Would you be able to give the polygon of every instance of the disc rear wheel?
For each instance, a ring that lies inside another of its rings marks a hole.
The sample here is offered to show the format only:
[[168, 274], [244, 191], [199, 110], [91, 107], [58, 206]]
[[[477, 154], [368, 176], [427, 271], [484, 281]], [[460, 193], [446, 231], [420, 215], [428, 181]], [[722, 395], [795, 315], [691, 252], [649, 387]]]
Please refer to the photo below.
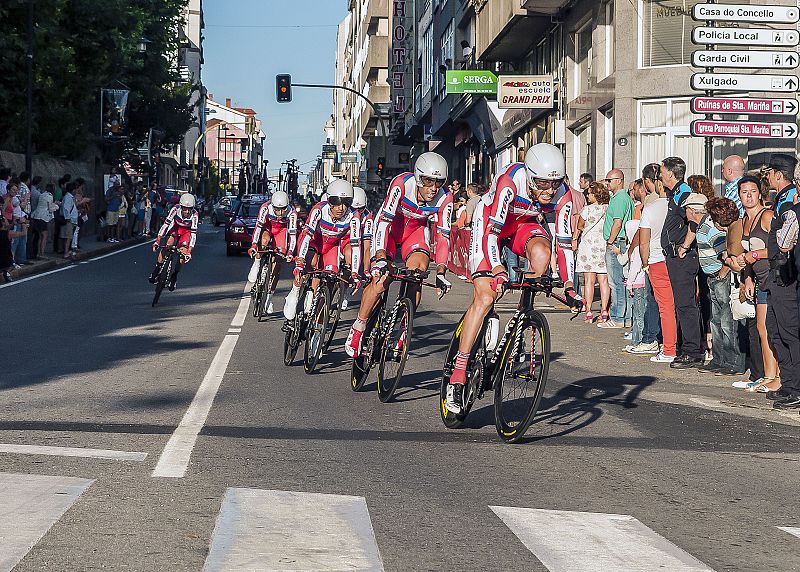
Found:
[[338, 280], [333, 288], [331, 298], [331, 304], [329, 321], [328, 334], [326, 338], [324, 350], [327, 350], [334, 338], [340, 319], [342, 309], [342, 305], [346, 294], [346, 287], [340, 282]]
[[463, 324], [463, 316], [458, 325], [445, 355], [445, 360], [440, 388], [440, 415], [445, 426], [451, 429], [455, 429], [461, 427], [472, 407], [477, 397], [477, 386], [483, 375], [482, 358], [483, 352], [473, 352], [468, 363], [468, 370], [471, 374], [467, 381], [464, 392], [464, 406], [460, 413], [454, 413], [447, 409], [446, 404], [447, 390], [460, 341]]
[[393, 311], [393, 319], [388, 329], [380, 351], [380, 363], [378, 371], [378, 395], [381, 402], [387, 402], [391, 400], [402, 378], [404, 367], [408, 356], [413, 325], [414, 307], [410, 299], [404, 298], [398, 301]]
[[366, 383], [370, 371], [375, 362], [377, 339], [380, 333], [379, 320], [382, 309], [382, 302], [373, 311], [368, 320], [364, 331], [362, 335], [362, 348], [361, 355], [353, 359], [351, 374], [351, 389], [356, 392], [360, 391]]

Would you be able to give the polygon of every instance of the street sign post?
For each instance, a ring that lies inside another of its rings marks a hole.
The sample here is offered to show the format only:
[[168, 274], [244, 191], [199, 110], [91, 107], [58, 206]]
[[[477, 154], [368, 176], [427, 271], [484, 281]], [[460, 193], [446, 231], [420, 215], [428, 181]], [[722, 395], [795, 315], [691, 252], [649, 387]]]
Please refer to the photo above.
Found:
[[800, 56], [797, 52], [728, 50], [697, 50], [692, 53], [692, 66], [699, 67], [751, 68], [758, 69], [794, 69], [800, 65]]
[[554, 102], [554, 83], [552, 75], [503, 75], [498, 77], [498, 107], [506, 109], [531, 109], [535, 108], [546, 109], [553, 108]]
[[732, 4], [728, 5], [712, 3], [694, 5], [692, 16], [697, 21], [731, 21], [749, 23], [771, 23], [793, 24], [800, 21], [800, 9], [795, 6], [753, 5], [741, 4]]
[[695, 44], [708, 45], [726, 44], [756, 46], [789, 47], [796, 47], [800, 42], [800, 33], [796, 30], [781, 29], [779, 30], [759, 28], [729, 28], [707, 27], [696, 27], [692, 34], [692, 40]]
[[693, 113], [704, 114], [751, 114], [774, 115], [797, 115], [800, 110], [800, 106], [797, 99], [727, 98], [709, 97], [696, 97], [691, 99], [691, 109]]
[[340, 154], [340, 163], [359, 163], [359, 152], [344, 152]]
[[763, 92], [796, 92], [800, 83], [798, 76], [792, 75], [783, 76], [769, 75], [739, 74], [697, 73], [691, 76], [691, 87], [696, 90], [706, 91], [713, 90], [748, 91]]
[[322, 144], [322, 159], [331, 159], [335, 160], [337, 157], [337, 149], [335, 144]]
[[493, 72], [486, 70], [448, 70], [446, 73], [446, 94], [465, 94], [493, 94], [497, 93], [497, 85], [498, 79]]
[[689, 125], [692, 136], [735, 138], [759, 138], [782, 139], [791, 139], [796, 137], [798, 133], [798, 128], [796, 124], [792, 123], [741, 122], [731, 121], [696, 120]]

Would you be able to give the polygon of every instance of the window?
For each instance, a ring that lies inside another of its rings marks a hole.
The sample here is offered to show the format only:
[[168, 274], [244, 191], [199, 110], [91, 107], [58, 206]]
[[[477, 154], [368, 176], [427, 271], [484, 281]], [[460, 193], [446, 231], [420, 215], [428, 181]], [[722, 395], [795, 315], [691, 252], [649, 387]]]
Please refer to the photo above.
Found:
[[676, 65], [688, 65], [691, 61], [691, 55], [695, 48], [691, 41], [692, 29], [696, 24], [691, 15], [693, 8], [701, 0], [639, 0], [639, 26], [640, 40], [639, 45], [640, 67], [650, 67]]
[[[454, 25], [452, 19], [447, 26], [445, 31], [440, 38], [440, 45], [441, 49], [440, 53], [441, 63], [449, 69], [454, 69], [455, 56], [454, 49]], [[445, 86], [446, 88], [444, 77], [439, 74], [439, 89], [440, 95], [444, 96]]]
[[690, 99], [663, 99], [639, 101], [638, 126], [638, 169], [651, 162], [659, 162], [669, 156], [679, 156], [687, 163], [687, 173], [704, 173], [704, 138], [690, 136], [689, 127], [691, 120], [703, 118], [690, 112]]
[[593, 160], [592, 133], [591, 122], [589, 121], [574, 130], [573, 141], [573, 181], [578, 181], [580, 173], [593, 172]]
[[426, 30], [423, 36], [422, 45], [422, 51], [421, 58], [422, 70], [421, 74], [422, 94], [424, 96], [428, 94], [432, 86], [432, 82], [434, 77], [433, 31], [433, 26], [431, 25]]
[[591, 86], [592, 58], [592, 30], [591, 21], [581, 28], [574, 34], [575, 56], [574, 60], [575, 64], [574, 98], [578, 96], [588, 90]]
[[605, 23], [604, 27], [605, 35], [605, 64], [604, 77], [607, 77], [613, 73], [615, 69], [615, 31], [614, 0], [610, 0], [605, 6]]

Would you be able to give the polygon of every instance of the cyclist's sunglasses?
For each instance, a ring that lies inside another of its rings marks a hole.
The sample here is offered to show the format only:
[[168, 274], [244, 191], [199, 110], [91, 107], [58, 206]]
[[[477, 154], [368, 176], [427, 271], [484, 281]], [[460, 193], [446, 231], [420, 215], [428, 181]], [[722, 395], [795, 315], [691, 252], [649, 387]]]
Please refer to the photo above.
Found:
[[344, 205], [351, 208], [353, 201], [353, 197], [348, 197], [328, 196], [328, 203], [332, 206], [339, 206]]
[[542, 190], [550, 188], [555, 189], [559, 187], [563, 183], [563, 179], [550, 180], [544, 179], [539, 179], [533, 178], [533, 185], [537, 188]]
[[443, 179], [435, 179], [427, 176], [423, 176], [419, 179], [423, 187], [431, 187], [435, 186], [438, 188], [442, 187], [446, 181]]

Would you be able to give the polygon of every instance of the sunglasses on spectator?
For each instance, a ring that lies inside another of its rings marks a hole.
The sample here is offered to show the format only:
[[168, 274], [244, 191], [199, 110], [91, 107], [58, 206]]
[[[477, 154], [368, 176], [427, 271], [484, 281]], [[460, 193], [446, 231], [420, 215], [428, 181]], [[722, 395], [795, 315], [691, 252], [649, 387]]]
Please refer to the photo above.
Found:
[[625, 180], [621, 177], [613, 177], [609, 178], [603, 179], [603, 182], [608, 183], [609, 183], [614, 180]]
[[431, 187], [436, 186], [438, 189], [444, 185], [444, 179], [436, 179], [429, 177], [423, 176], [419, 179], [423, 187]]
[[353, 201], [353, 197], [347, 197], [329, 196], [328, 199], [329, 204], [334, 207], [344, 205], [351, 208]]

